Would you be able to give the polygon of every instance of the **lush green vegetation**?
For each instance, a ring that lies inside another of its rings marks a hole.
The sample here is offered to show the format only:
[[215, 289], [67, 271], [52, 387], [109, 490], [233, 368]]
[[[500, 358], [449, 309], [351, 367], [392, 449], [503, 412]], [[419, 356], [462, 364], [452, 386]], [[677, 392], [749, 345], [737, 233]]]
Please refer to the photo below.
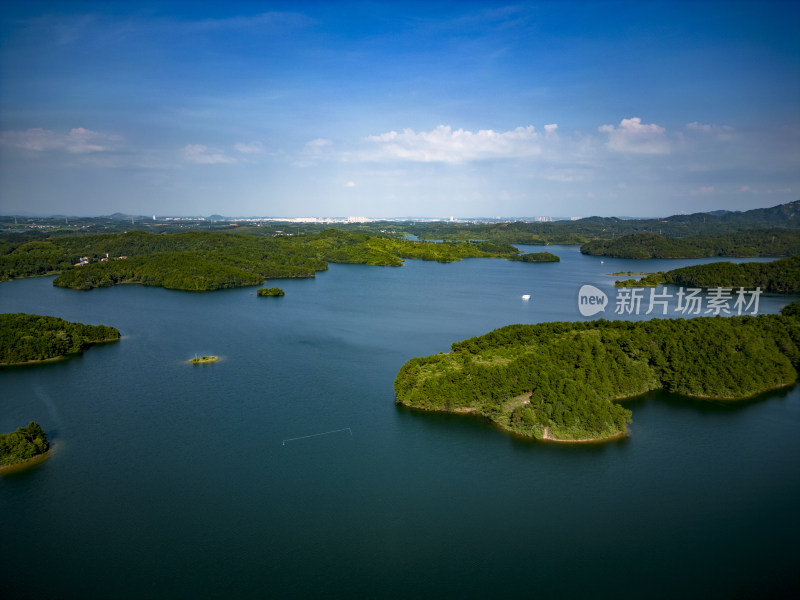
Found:
[[520, 252], [511, 245], [488, 242], [433, 243], [404, 240], [390, 237], [333, 230], [327, 230], [313, 235], [265, 237], [232, 233], [195, 232], [168, 234], [156, 234], [137, 231], [121, 234], [112, 234], [53, 237], [41, 240], [18, 240], [0, 245], [0, 279], [44, 274], [61, 270], [53, 285], [84, 290], [130, 282], [191, 291], [200, 291], [257, 285], [270, 278], [313, 277], [318, 270], [326, 270], [329, 262], [392, 266], [401, 266], [405, 258], [450, 262], [471, 257], [516, 257]]
[[618, 258], [644, 259], [655, 258], [697, 258], [717, 256], [734, 256], [747, 257], [770, 256], [784, 256], [800, 254], [800, 230], [754, 229], [716, 236], [698, 236], [683, 238], [670, 238], [651, 233], [638, 233], [610, 240], [594, 240], [581, 246], [581, 252], [585, 254]]
[[474, 257], [503, 258], [515, 258], [520, 252], [511, 244], [488, 242], [465, 242], [443, 243], [404, 240], [387, 237], [348, 233], [336, 230], [328, 230], [316, 236], [311, 236], [311, 248], [318, 248], [319, 255], [324, 261], [385, 266], [401, 266], [404, 259], [417, 259], [447, 263]]
[[53, 281], [56, 286], [82, 290], [111, 286], [121, 283], [140, 283], [146, 285], [191, 291], [204, 291], [260, 284], [264, 280], [259, 274], [250, 272], [188, 252], [175, 252], [153, 255], [137, 256], [123, 260], [90, 264], [65, 271]]
[[120, 339], [120, 334], [117, 329], [103, 325], [89, 325], [71, 322], [56, 317], [17, 313], [2, 313], [0, 317], [0, 364], [11, 364], [56, 358], [79, 352], [94, 343]]
[[759, 286], [763, 292], [800, 293], [800, 255], [774, 261], [765, 263], [752, 262], [740, 263], [720, 262], [686, 267], [669, 271], [649, 274], [639, 280], [632, 279], [623, 281], [618, 281], [614, 284], [619, 287], [638, 287], [671, 284], [690, 287], [713, 288], [717, 287], [754, 289]]
[[688, 396], [734, 399], [742, 398], [795, 382], [800, 364], [800, 319], [790, 316], [791, 308], [785, 314], [754, 317], [708, 318], [638, 321], [604, 321], [543, 323], [535, 325], [511, 325], [484, 335], [453, 344], [450, 353], [410, 359], [401, 369], [394, 383], [398, 403], [427, 410], [472, 412], [483, 415], [507, 430], [541, 439], [547, 435], [560, 440], [602, 439], [624, 434], [632, 413], [614, 401], [660, 388]]
[[789, 304], [783, 307], [780, 311], [782, 315], [790, 317], [800, 317], [800, 301]]
[[512, 259], [517, 260], [524, 262], [560, 262], [560, 258], [556, 255], [549, 252], [539, 252], [535, 253], [526, 253]]
[[219, 360], [219, 357], [213, 355], [207, 356], [205, 355], [201, 357], [196, 356], [189, 361], [193, 364], [203, 364], [215, 362]]
[[277, 297], [284, 296], [285, 292], [281, 288], [275, 287], [270, 288], [262, 288], [256, 291], [258, 296], [272, 296]]
[[0, 243], [0, 281], [6, 280], [16, 277], [44, 275], [70, 268], [74, 263], [70, 261], [70, 256], [54, 244], [44, 240], [22, 240]]
[[31, 421], [27, 427], [19, 427], [16, 431], [6, 434], [0, 434], [0, 467], [13, 465], [25, 462], [49, 450], [49, 443], [46, 434], [38, 423]]

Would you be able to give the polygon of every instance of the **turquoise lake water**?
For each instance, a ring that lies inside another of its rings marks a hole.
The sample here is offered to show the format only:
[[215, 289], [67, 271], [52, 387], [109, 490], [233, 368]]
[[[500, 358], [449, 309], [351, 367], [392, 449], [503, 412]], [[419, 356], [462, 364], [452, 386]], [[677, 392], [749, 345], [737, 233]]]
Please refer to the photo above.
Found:
[[[800, 386], [739, 403], [700, 402], [658, 392], [625, 402], [634, 413], [630, 438], [605, 444], [556, 445], [513, 437], [474, 416], [420, 413], [395, 405], [392, 384], [399, 368], [411, 357], [447, 351], [452, 343], [512, 323], [581, 319], [576, 295], [582, 284], [592, 284], [614, 296], [612, 272], [660, 270], [709, 261], [600, 259], [581, 255], [575, 246], [547, 247], [563, 261], [539, 265], [480, 258], [445, 264], [409, 260], [401, 268], [335, 265], [314, 279], [270, 281], [287, 291], [284, 298], [258, 298], [253, 287], [200, 294], [129, 285], [83, 292], [54, 288], [50, 277], [0, 283], [0, 312], [28, 312], [117, 327], [125, 337], [61, 362], [0, 369], [0, 432], [37, 420], [54, 443], [50, 457], [37, 466], [0, 477], [2, 528], [0, 593], [3, 598], [483, 598], [487, 597], [714, 598], [783, 597], [798, 589], [800, 549]], [[774, 312], [797, 297], [763, 295], [759, 311]], [[220, 362], [195, 367], [185, 362], [197, 354], [219, 354]]]

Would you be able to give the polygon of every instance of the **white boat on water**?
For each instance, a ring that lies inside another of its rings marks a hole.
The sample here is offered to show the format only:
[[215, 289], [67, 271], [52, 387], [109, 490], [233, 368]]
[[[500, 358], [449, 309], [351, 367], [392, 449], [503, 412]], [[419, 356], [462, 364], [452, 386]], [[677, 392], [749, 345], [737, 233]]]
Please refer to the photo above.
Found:
[[522, 299], [526, 301], [530, 299], [531, 297], [531, 295], [529, 294], [524, 294], [526, 295], [522, 295]]

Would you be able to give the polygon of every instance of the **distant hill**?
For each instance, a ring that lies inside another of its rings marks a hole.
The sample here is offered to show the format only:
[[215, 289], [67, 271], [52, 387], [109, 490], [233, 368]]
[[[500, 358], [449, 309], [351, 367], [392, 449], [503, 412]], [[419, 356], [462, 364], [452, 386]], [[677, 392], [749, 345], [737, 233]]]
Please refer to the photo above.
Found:
[[[800, 200], [768, 208], [739, 212], [717, 211], [650, 219], [626, 219], [615, 217], [593, 216], [573, 221], [531, 222], [509, 222], [486, 224], [436, 223], [418, 223], [407, 225], [406, 230], [422, 239], [436, 239], [449, 241], [468, 240], [489, 240], [499, 242], [526, 244], [582, 244], [594, 240], [610, 240], [635, 234], [649, 234], [671, 238], [681, 238], [703, 236], [723, 236], [754, 229], [766, 230], [770, 229], [795, 230], [800, 229]], [[745, 255], [754, 256], [759, 254], [746, 253]]]
[[134, 220], [139, 221], [152, 219], [152, 217], [148, 217], [143, 215], [133, 215], [121, 213], [118, 212], [104, 217], [100, 217], [100, 219], [107, 219], [113, 221], [126, 221], [130, 222]]
[[768, 208], [753, 209], [748, 211], [726, 211], [722, 210], [710, 212], [696, 213], [689, 215], [674, 215], [666, 218], [665, 221], [687, 223], [702, 223], [711, 224], [715, 222], [721, 223], [745, 225], [750, 228], [772, 227], [793, 228], [800, 228], [800, 199], [792, 202]]

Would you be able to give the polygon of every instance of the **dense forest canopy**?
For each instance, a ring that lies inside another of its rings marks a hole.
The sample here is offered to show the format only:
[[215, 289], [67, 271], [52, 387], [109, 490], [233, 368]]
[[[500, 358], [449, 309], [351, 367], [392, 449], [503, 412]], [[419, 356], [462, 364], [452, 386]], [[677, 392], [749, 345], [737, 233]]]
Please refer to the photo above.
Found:
[[56, 317], [19, 313], [2, 313], [0, 317], [0, 364], [11, 364], [56, 358], [79, 352], [85, 349], [91, 344], [104, 341], [118, 340], [121, 336], [117, 329], [103, 325], [88, 325], [67, 321]]
[[537, 252], [533, 253], [526, 253], [516, 257], [513, 257], [512, 260], [518, 260], [522, 262], [560, 262], [560, 257], [549, 252]]
[[25, 462], [49, 450], [49, 443], [46, 434], [38, 423], [31, 421], [27, 427], [19, 427], [16, 431], [6, 434], [0, 434], [0, 466], [9, 466]]
[[800, 319], [792, 316], [794, 303], [781, 314], [750, 317], [676, 319], [641, 321], [613, 321], [563, 322], [508, 326], [452, 345], [450, 353], [410, 359], [400, 370], [394, 384], [398, 402], [411, 407], [434, 410], [477, 413], [516, 433], [541, 439], [548, 433], [552, 438], [564, 440], [609, 438], [624, 433], [632, 413], [614, 401], [657, 389], [690, 396], [732, 399], [749, 397], [796, 381], [800, 358]]
[[702, 288], [739, 288], [752, 289], [759, 288], [766, 292], [789, 293], [800, 293], [800, 255], [765, 263], [753, 262], [738, 263], [720, 262], [685, 267], [664, 272], [649, 274], [639, 280], [631, 279], [623, 281], [617, 281], [615, 285], [619, 287], [630, 287], [653, 286], [668, 284]]
[[278, 287], [273, 287], [269, 288], [261, 288], [257, 290], [257, 296], [276, 297], [285, 296], [285, 291]]

